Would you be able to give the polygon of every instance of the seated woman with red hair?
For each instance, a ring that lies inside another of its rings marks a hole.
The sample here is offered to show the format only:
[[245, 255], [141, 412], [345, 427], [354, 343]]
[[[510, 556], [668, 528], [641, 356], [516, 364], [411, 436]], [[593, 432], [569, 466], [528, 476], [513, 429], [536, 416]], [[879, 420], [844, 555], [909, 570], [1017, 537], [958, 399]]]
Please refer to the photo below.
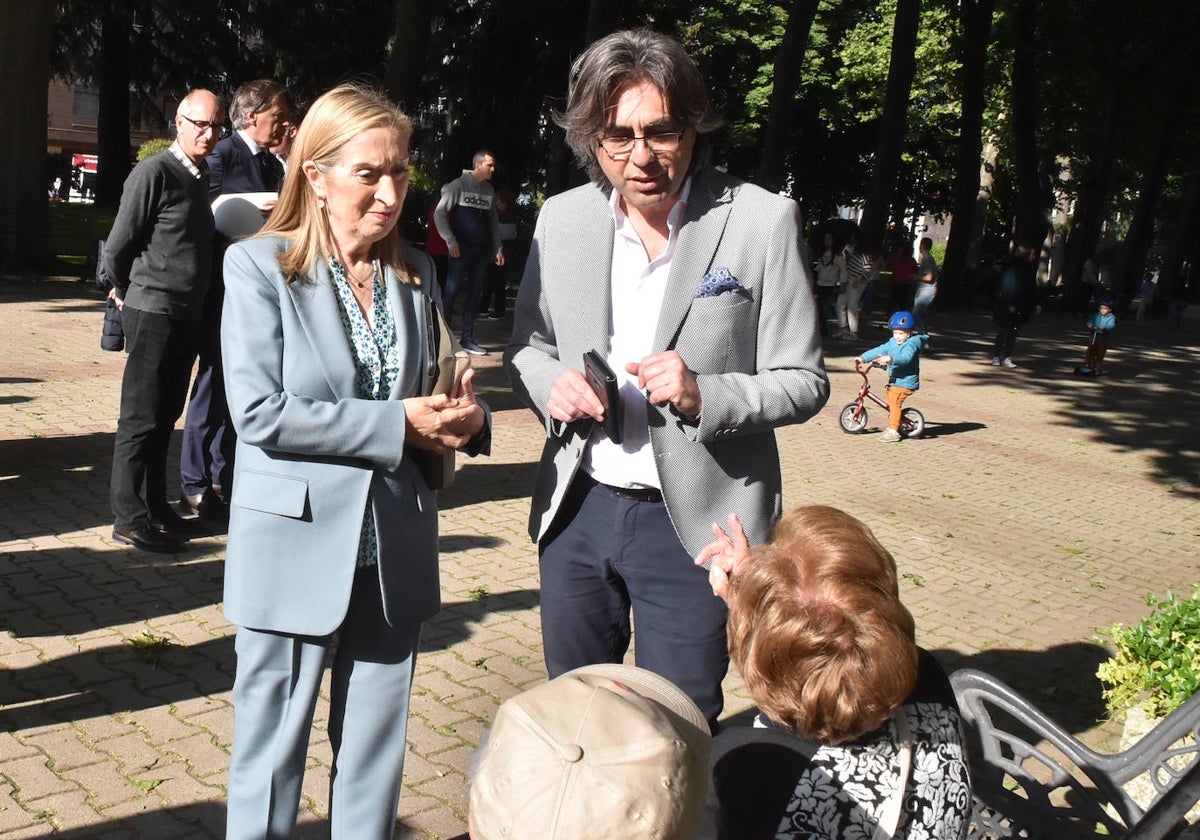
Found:
[[940, 840], [965, 836], [971, 801], [958, 709], [946, 675], [932, 655], [916, 647], [913, 617], [899, 600], [895, 560], [861, 521], [833, 507], [813, 506], [796, 509], [779, 520], [770, 543], [750, 549], [738, 518], [730, 515], [728, 534], [714, 523], [717, 540], [702, 551], [696, 563], [709, 567], [714, 593], [729, 603], [729, 652], [760, 712], [753, 728], [727, 728], [713, 741], [711, 801], [703, 838], [803, 838]]

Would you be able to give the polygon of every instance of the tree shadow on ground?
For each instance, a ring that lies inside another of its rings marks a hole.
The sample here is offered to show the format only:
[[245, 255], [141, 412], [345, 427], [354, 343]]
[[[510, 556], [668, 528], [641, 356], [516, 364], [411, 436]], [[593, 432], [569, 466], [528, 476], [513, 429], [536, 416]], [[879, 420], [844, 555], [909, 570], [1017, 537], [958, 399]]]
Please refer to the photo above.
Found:
[[461, 455], [457, 456], [458, 472], [454, 484], [438, 493], [438, 502], [440, 510], [449, 510], [459, 507], [502, 500], [528, 498], [532, 489], [537, 468], [537, 461], [513, 464], [492, 462], [486, 457], [471, 459]]
[[[220, 840], [225, 837], [226, 807], [225, 802], [203, 802], [175, 807], [153, 807], [158, 803], [153, 795], [147, 795], [145, 810], [138, 814], [79, 828], [55, 832], [48, 823], [45, 830], [58, 840], [95, 840], [99, 837], [118, 837], [124, 840]], [[329, 840], [330, 829], [327, 821], [303, 817], [292, 836], [297, 840]], [[416, 835], [406, 833], [399, 827], [396, 840], [415, 840]]]
[[[114, 433], [92, 433], [70, 436], [0, 440], [0, 474], [12, 477], [0, 483], [0, 510], [5, 512], [0, 521], [0, 539], [20, 540], [90, 528], [113, 522], [109, 502], [109, 482]], [[168, 464], [178, 464], [178, 444], [180, 435], [175, 434]]]
[[[119, 714], [135, 719], [139, 711], [203, 697], [213, 698], [232, 689], [236, 658], [233, 633], [195, 644], [185, 644], [169, 638], [169, 630], [149, 632], [24, 667], [10, 667], [5, 670], [4, 708], [0, 709], [0, 725], [9, 732]], [[445, 602], [441, 611], [424, 625], [419, 655], [441, 652], [472, 637], [477, 627], [488, 615], [529, 611], [539, 603], [536, 589], [484, 594], [475, 600]], [[100, 628], [124, 622], [97, 623]]]
[[995, 329], [989, 316], [954, 314], [952, 328], [936, 334], [934, 344], [938, 354], [980, 360], [979, 368], [961, 377], [966, 384], [1005, 385], [1039, 392], [1049, 400], [1055, 421], [1067, 429], [1079, 430], [1080, 435], [1123, 451], [1146, 451], [1152, 466], [1151, 478], [1188, 497], [1200, 498], [1200, 450], [1195, 443], [1194, 417], [1200, 416], [1200, 390], [1194, 386], [1200, 333], [1169, 331], [1163, 320], [1119, 324], [1104, 363], [1104, 376], [1097, 378], [1075, 376], [1074, 368], [1080, 364], [1091, 333], [1083, 328], [1084, 317], [1043, 315], [1021, 329], [1013, 356], [1020, 366], [1013, 371], [989, 365]]
[[[51, 301], [63, 300], [68, 301], [103, 301], [105, 293], [100, 291], [93, 281], [85, 282], [75, 278], [73, 282], [55, 278], [41, 278], [26, 280], [7, 278], [0, 279], [0, 304], [10, 302]], [[80, 303], [80, 310], [85, 307]]]
[[947, 648], [932, 651], [948, 672], [965, 668], [977, 669], [1000, 679], [1041, 709], [1065, 729], [1076, 734], [1091, 730], [1108, 718], [1101, 685], [1096, 675], [1097, 667], [1111, 656], [1109, 651], [1097, 644], [1078, 642], [1058, 645], [1039, 651], [1003, 649], [989, 649], [969, 656]]
[[100, 629], [176, 615], [221, 602], [224, 562], [217, 557], [188, 559], [186, 555], [157, 555], [123, 549], [102, 552], [86, 549], [48, 549], [40, 551], [15, 552], [5, 556], [0, 572], [0, 629], [8, 629], [16, 638], [33, 639], [41, 637], [78, 636]]
[[525, 612], [539, 606], [540, 590], [519, 590], [491, 593], [481, 592], [478, 598], [465, 601], [443, 601], [442, 608], [437, 615], [427, 620], [423, 625], [420, 652], [426, 653], [449, 649], [460, 642], [468, 640], [476, 633], [477, 627], [488, 615]]

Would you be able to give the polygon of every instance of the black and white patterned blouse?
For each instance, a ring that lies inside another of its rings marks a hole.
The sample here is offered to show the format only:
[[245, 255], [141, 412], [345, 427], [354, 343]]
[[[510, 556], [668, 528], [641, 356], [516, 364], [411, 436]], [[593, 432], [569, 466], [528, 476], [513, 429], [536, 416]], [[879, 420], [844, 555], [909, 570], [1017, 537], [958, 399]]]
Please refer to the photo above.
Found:
[[[701, 838], [732, 840], [871, 840], [887, 803], [898, 787], [900, 741], [895, 719], [856, 742], [833, 747], [819, 745], [776, 726], [726, 729], [714, 739], [709, 810]], [[957, 840], [965, 835], [971, 807], [971, 793], [957, 704], [945, 673], [930, 653], [921, 650], [918, 684], [902, 708], [914, 741], [913, 761], [895, 836], [896, 840]]]

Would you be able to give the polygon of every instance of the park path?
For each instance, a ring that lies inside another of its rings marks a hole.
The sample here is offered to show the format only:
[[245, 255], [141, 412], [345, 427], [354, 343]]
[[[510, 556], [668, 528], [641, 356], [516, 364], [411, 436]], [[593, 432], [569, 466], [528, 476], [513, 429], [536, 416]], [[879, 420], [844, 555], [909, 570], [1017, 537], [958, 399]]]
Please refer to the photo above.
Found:
[[[836, 416], [857, 388], [850, 357], [870, 344], [827, 346], [834, 396], [810, 423], [779, 431], [787, 505], [826, 502], [868, 521], [899, 561], [904, 599], [917, 619], [919, 641], [951, 667], [971, 665], [998, 673], [1095, 745], [1114, 747], [1114, 725], [1105, 723], [1094, 667], [1108, 655], [1097, 629], [1144, 616], [1147, 592], [1188, 591], [1200, 578], [1200, 445], [1197, 441], [1197, 323], [1178, 336], [1158, 324], [1122, 327], [1105, 380], [1072, 377], [1084, 337], [1074, 318], [1045, 317], [1018, 341], [1016, 371], [988, 366], [991, 324], [985, 315], [934, 311], [935, 353], [923, 362], [922, 390], [911, 401], [930, 421], [926, 439], [882, 446], [873, 434], [845, 435]], [[185, 554], [165, 557], [131, 551], [112, 542], [107, 486], [123, 356], [98, 350], [102, 307], [98, 294], [72, 281], [0, 282], [0, 314], [6, 350], [0, 364], [0, 839], [220, 838], [232, 725], [233, 629], [220, 612], [223, 536], [194, 539]], [[501, 700], [542, 679], [535, 553], [525, 534], [528, 495], [543, 434], [531, 415], [514, 403], [495, 354], [479, 359], [479, 382], [495, 413], [494, 455], [462, 462], [458, 482], [441, 496], [443, 611], [426, 625], [416, 679], [399, 837], [452, 839], [465, 831], [467, 770], [473, 752]], [[329, 754], [322, 701], [310, 753], [300, 837], [324, 839]], [[727, 679], [727, 717], [742, 719], [750, 703], [735, 673]], [[497, 351], [511, 322], [481, 322], [480, 339]]]

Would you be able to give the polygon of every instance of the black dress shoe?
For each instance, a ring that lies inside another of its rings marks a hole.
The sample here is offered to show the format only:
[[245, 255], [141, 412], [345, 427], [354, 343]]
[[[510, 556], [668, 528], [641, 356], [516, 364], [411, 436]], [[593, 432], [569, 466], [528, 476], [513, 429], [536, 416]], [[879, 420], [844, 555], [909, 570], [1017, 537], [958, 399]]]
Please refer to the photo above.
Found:
[[198, 508], [199, 518], [216, 523], [229, 523], [229, 507], [227, 502], [221, 494], [219, 488], [211, 488], [202, 495]]
[[164, 507], [159, 510], [154, 510], [151, 514], [151, 524], [154, 528], [167, 534], [185, 538], [190, 535], [198, 535], [204, 533], [205, 527], [197, 518], [187, 519], [181, 517], [168, 507]]
[[197, 516], [200, 512], [201, 503], [203, 498], [203, 494], [190, 494], [182, 493], [176, 505], [176, 510], [180, 516]]
[[129, 530], [114, 529], [112, 533], [113, 539], [120, 543], [146, 551], [161, 553], [178, 553], [184, 549], [184, 544], [176, 537], [158, 530], [148, 525], [142, 525]]

